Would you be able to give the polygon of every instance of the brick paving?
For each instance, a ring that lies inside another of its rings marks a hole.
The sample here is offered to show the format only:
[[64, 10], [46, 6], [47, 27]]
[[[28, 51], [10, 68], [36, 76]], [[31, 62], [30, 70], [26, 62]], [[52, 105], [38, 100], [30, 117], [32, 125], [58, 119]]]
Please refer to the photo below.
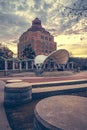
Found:
[[54, 75], [56, 74], [52, 75], [52, 72], [49, 72], [49, 75], [44, 76], [46, 75], [44, 75], [40, 77], [41, 76], [37, 77], [39, 76], [35, 76], [31, 77], [30, 74], [28, 77], [28, 73], [26, 77], [26, 73], [22, 73], [19, 77], [19, 75], [15, 76], [11, 77], [13, 76], [9, 77], [11, 76], [7, 77], [1, 77], [0, 80], [6, 81], [7, 80], [12, 79], [10, 80], [14, 79], [18, 79], [16, 80], [20, 79], [24, 81], [31, 82], [29, 83], [40, 82], [48, 82], [52, 81], [50, 82], [55, 81], [60, 81], [71, 80], [86, 79], [87, 79], [87, 71], [81, 71], [83, 72], [74, 73], [70, 72], [72, 73], [63, 72], [65, 73], [58, 72], [58, 75]]

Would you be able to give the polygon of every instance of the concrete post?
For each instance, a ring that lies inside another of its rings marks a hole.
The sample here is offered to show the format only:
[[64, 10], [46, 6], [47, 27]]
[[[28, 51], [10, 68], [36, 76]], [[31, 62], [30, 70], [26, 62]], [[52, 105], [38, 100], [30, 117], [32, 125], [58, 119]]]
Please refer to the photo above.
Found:
[[26, 61], [26, 70], [28, 70], [28, 61]]
[[21, 72], [22, 69], [22, 65], [20, 60], [19, 65], [19, 69]]
[[32, 60], [32, 71], [34, 68], [34, 64]]
[[9, 70], [8, 69], [7, 60], [5, 60], [5, 71]]
[[15, 70], [15, 62], [13, 60], [13, 70]]

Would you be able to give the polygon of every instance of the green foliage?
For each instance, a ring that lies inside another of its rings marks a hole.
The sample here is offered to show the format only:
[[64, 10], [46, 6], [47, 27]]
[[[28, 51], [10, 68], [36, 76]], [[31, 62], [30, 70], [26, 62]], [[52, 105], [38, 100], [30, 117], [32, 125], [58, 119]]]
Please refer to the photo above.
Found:
[[69, 60], [69, 62], [73, 62], [75, 66], [76, 67], [80, 67], [80, 70], [87, 70], [87, 58], [82, 58], [74, 57], [70, 57]]
[[21, 55], [25, 58], [34, 59], [36, 55], [35, 52], [36, 51], [33, 51], [31, 44], [29, 44], [24, 48], [23, 53], [23, 55]]
[[5, 68], [5, 59], [8, 59], [13, 57], [13, 52], [8, 48], [4, 46], [3, 47], [1, 43], [0, 45], [0, 70], [4, 70]]
[[5, 62], [4, 59], [3, 60], [0, 56], [0, 70], [4, 70], [5, 66]]
[[0, 57], [7, 58], [5, 59], [12, 58], [13, 57], [13, 53], [8, 47], [2, 46], [0, 43]]
[[57, 4], [58, 11], [62, 16], [67, 17], [70, 19], [76, 19], [77, 21], [82, 17], [86, 18], [87, 16], [87, 7], [86, 0], [77, 0], [74, 2], [73, 0], [70, 6], [69, 4], [69, 6], [64, 4], [59, 0], [58, 5]]

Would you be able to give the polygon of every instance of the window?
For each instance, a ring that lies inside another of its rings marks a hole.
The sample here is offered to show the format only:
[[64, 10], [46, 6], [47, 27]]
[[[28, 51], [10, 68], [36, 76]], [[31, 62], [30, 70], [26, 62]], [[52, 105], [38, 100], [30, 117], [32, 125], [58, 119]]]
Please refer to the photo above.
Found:
[[53, 40], [51, 39], [53, 38], [49, 38], [49, 41]]
[[48, 37], [45, 37], [45, 40], [48, 40]]
[[41, 46], [42, 49], [44, 49], [44, 46]]
[[48, 50], [45, 50], [46, 53], [48, 53]]
[[44, 37], [45, 36], [41, 35], [41, 39], [44, 39]]
[[45, 44], [45, 42], [41, 42], [41, 44]]

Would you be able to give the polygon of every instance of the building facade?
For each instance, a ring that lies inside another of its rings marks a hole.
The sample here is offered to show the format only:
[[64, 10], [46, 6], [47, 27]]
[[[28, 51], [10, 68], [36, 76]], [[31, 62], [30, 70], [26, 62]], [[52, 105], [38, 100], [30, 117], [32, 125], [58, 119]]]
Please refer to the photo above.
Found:
[[54, 42], [54, 36], [52, 36], [49, 32], [45, 30], [46, 29], [42, 27], [41, 22], [38, 18], [35, 18], [32, 22], [32, 26], [25, 32], [20, 36], [18, 46], [18, 58], [22, 58], [24, 56], [22, 56], [24, 48], [29, 44], [31, 44], [33, 50], [35, 51], [36, 55], [47, 55], [54, 51], [55, 49], [56, 51], [56, 42]]

